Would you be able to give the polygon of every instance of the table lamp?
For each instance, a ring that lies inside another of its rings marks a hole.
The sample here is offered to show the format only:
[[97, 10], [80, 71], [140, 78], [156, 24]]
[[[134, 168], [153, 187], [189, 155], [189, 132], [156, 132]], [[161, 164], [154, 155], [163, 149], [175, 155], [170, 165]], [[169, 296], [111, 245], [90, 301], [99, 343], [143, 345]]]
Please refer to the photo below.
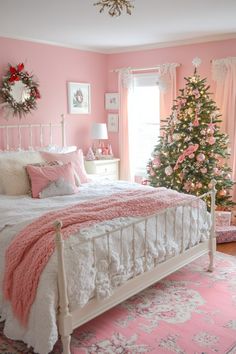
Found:
[[95, 155], [98, 159], [102, 154], [102, 145], [101, 140], [105, 140], [108, 139], [107, 127], [106, 123], [93, 123], [92, 128], [91, 136], [93, 140], [99, 140], [99, 142], [98, 146], [95, 144], [93, 144], [93, 150], [95, 154]]

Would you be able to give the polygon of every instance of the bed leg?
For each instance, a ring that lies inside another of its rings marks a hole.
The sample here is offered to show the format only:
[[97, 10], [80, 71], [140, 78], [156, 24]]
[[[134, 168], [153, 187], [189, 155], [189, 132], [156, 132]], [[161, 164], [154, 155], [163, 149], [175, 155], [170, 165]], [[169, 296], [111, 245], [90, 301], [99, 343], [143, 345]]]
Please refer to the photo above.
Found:
[[63, 349], [63, 354], [71, 354], [70, 348], [71, 336], [72, 335], [67, 335], [65, 336], [61, 336], [61, 338]]
[[209, 247], [209, 266], [208, 270], [209, 272], [213, 272], [214, 268], [214, 254], [216, 250], [216, 246], [215, 229], [215, 204], [216, 190], [215, 185], [216, 187], [216, 181], [214, 180], [211, 181], [212, 186], [211, 197], [211, 221], [212, 223], [210, 232]]
[[213, 272], [214, 268], [214, 255], [212, 251], [209, 251], [209, 257], [210, 261], [209, 263], [208, 272]]
[[64, 259], [64, 243], [61, 232], [62, 224], [60, 221], [56, 221], [54, 224], [56, 231], [56, 246], [58, 262], [58, 283], [59, 297], [58, 320], [58, 328], [62, 343], [63, 347], [63, 354], [71, 354], [70, 348], [71, 334], [73, 330], [72, 321], [72, 316], [70, 312], [69, 303], [67, 292], [67, 282], [65, 266]]

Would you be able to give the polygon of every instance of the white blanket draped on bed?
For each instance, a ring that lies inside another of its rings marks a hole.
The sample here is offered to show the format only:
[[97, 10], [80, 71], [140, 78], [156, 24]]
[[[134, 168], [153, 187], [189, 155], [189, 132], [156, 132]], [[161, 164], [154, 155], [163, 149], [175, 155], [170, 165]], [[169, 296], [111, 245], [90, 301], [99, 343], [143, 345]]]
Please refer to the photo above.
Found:
[[[49, 211], [67, 206], [73, 203], [116, 193], [128, 188], [149, 188], [120, 181], [115, 183], [108, 182], [83, 184], [78, 195], [55, 197], [41, 200], [23, 196], [16, 197], [0, 196], [0, 314], [5, 323], [4, 334], [14, 340], [22, 340], [33, 347], [35, 352], [45, 354], [51, 351], [58, 337], [56, 322], [57, 296], [57, 260], [55, 254], [50, 259], [41, 276], [36, 298], [31, 308], [28, 326], [27, 328], [22, 327], [13, 315], [9, 303], [4, 302], [2, 294], [2, 284], [4, 268], [4, 254], [7, 247], [18, 232], [35, 218]], [[124, 242], [121, 250], [120, 234], [118, 232], [114, 234], [110, 245], [112, 278], [108, 277], [107, 269], [106, 240], [96, 241], [96, 268], [94, 262], [92, 243], [85, 241], [103, 232], [118, 226], [126, 225], [130, 222], [130, 218], [120, 218], [114, 220], [110, 220], [80, 231], [79, 235], [73, 235], [66, 241], [65, 254], [65, 261], [68, 280], [69, 297], [72, 308], [78, 305], [83, 306], [94, 296], [102, 298], [110, 295], [113, 287], [119, 285], [131, 276], [133, 271], [133, 261], [131, 251], [132, 239], [130, 229], [126, 230], [123, 235]], [[158, 217], [158, 226], [154, 219], [148, 222], [149, 241], [148, 246], [148, 269], [153, 267], [153, 257], [158, 257], [159, 262], [180, 252], [181, 244], [180, 238], [182, 223], [182, 208], [178, 207], [176, 216], [175, 237], [170, 225], [173, 218], [173, 210], [169, 210], [167, 216], [167, 232], [166, 240], [163, 239], [164, 231], [164, 213]], [[184, 208], [185, 227], [184, 238], [184, 247], [188, 248], [206, 237], [206, 231], [209, 227], [205, 209], [201, 208], [199, 214], [196, 208]], [[141, 273], [143, 269], [144, 223], [140, 224], [135, 230], [136, 239], [135, 252], [137, 258], [136, 262], [136, 273]], [[157, 225], [159, 232], [158, 244], [156, 242], [155, 229]], [[200, 232], [196, 232], [198, 216], [200, 224]]]

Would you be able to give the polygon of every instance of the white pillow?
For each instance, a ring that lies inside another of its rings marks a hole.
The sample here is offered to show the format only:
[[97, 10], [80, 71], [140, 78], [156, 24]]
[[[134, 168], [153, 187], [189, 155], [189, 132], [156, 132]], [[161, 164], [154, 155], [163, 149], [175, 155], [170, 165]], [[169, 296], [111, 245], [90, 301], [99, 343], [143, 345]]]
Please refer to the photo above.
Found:
[[49, 145], [45, 147], [40, 149], [40, 151], [44, 151], [54, 153], [67, 153], [72, 152], [77, 150], [77, 146], [70, 146], [62, 147], [55, 145]]
[[30, 188], [29, 180], [26, 171], [25, 166], [29, 164], [36, 163], [40, 163], [44, 162], [40, 152], [30, 151], [19, 151], [15, 152], [0, 152], [0, 194], [13, 195], [23, 195], [28, 193]]

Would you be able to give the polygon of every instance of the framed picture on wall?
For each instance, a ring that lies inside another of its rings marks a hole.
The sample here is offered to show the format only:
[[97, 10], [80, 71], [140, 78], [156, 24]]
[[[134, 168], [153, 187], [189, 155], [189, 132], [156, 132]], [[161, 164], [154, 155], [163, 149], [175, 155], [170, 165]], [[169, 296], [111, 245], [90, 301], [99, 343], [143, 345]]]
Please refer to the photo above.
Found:
[[119, 118], [118, 114], [116, 114], [110, 113], [112, 114], [108, 114], [108, 120], [107, 125], [109, 133], [110, 132], [116, 132], [114, 133], [118, 132], [119, 128]]
[[89, 114], [91, 110], [91, 105], [90, 88], [90, 84], [86, 83], [82, 83], [68, 82], [68, 110], [70, 114]]
[[105, 109], [110, 110], [115, 110], [119, 109], [119, 94], [117, 93], [106, 93], [105, 96]]

